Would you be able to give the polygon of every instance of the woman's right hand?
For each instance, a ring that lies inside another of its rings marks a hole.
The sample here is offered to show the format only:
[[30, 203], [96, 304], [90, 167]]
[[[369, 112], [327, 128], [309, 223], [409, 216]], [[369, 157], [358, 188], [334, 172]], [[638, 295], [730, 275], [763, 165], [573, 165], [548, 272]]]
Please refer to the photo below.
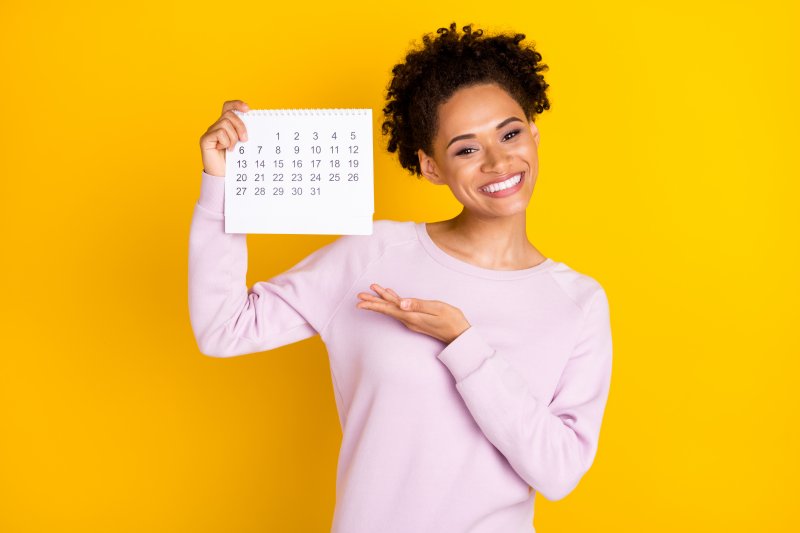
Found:
[[225, 176], [226, 164], [226, 149], [232, 151], [237, 141], [247, 142], [247, 134], [245, 125], [241, 118], [232, 111], [237, 110], [245, 112], [250, 110], [246, 103], [240, 100], [233, 100], [224, 102], [220, 118], [210, 126], [200, 139], [200, 145], [204, 172], [208, 174], [221, 177]]

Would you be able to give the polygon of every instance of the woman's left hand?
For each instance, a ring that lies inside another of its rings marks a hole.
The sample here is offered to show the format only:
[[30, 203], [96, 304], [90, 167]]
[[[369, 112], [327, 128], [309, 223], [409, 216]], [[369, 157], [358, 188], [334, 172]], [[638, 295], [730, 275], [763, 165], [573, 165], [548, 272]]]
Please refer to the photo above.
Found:
[[[370, 286], [380, 297], [364, 292], [357, 294], [362, 301], [357, 304], [358, 308], [376, 311], [395, 318], [401, 322], [408, 328], [414, 331], [426, 334], [449, 344], [470, 326], [463, 313], [457, 308], [441, 301], [412, 298], [402, 298], [391, 289], [372, 284]], [[407, 301], [408, 307], [400, 306]]]

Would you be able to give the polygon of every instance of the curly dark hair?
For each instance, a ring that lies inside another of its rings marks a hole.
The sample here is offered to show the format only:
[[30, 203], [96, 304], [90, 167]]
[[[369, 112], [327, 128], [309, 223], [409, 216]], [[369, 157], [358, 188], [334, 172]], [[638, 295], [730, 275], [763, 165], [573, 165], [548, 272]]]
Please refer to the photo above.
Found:
[[547, 71], [548, 65], [541, 63], [543, 57], [532, 45], [520, 45], [525, 38], [524, 34], [484, 36], [481, 29], [472, 30], [472, 24], [463, 27], [463, 35], [458, 33], [456, 23], [452, 22], [449, 28], [438, 28], [438, 37], [432, 38], [431, 34], [423, 35], [423, 48], [408, 52], [403, 63], [396, 64], [392, 70], [393, 77], [387, 88], [387, 103], [383, 110], [385, 120], [382, 125], [382, 134], [390, 134], [387, 148], [390, 153], [398, 152], [400, 165], [421, 178], [421, 170], [417, 152], [421, 148], [426, 154], [433, 155], [432, 143], [438, 128], [438, 106], [447, 101], [458, 89], [482, 83], [493, 82], [504, 88], [519, 104], [530, 120], [551, 107], [546, 92], [548, 86], [540, 72]]

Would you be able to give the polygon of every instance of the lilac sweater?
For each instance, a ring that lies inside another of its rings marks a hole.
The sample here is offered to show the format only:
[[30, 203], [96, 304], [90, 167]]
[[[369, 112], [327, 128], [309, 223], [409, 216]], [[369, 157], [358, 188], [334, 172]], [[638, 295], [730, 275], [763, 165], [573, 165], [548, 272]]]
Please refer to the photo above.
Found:
[[[191, 325], [200, 351], [207, 356], [228, 357], [275, 349], [319, 334], [327, 347], [336, 402], [343, 434], [338, 463], [332, 533], [431, 533], [532, 533], [535, 490], [549, 500], [559, 500], [571, 492], [594, 461], [610, 384], [612, 349], [609, 309], [605, 291], [596, 280], [550, 258], [535, 267], [514, 271], [482, 268], [449, 255], [432, 241], [423, 222], [375, 220], [373, 235], [343, 235], [312, 253], [285, 272], [247, 288], [248, 255], [245, 235], [223, 233], [224, 178], [203, 173], [199, 199], [194, 208], [190, 234], [188, 288]], [[374, 311], [356, 308], [358, 292], [369, 292], [373, 281], [404, 296], [440, 300], [460, 308], [472, 326], [449, 344], [409, 329], [395, 319]]]

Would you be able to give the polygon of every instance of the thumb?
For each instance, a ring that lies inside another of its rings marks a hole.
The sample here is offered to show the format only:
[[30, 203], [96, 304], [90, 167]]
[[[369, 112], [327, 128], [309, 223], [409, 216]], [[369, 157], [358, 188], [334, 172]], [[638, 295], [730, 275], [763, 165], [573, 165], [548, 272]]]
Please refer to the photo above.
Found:
[[435, 314], [434, 309], [435, 302], [432, 301], [414, 298], [403, 298], [400, 302], [400, 306], [402, 310], [421, 312], [431, 314]]

